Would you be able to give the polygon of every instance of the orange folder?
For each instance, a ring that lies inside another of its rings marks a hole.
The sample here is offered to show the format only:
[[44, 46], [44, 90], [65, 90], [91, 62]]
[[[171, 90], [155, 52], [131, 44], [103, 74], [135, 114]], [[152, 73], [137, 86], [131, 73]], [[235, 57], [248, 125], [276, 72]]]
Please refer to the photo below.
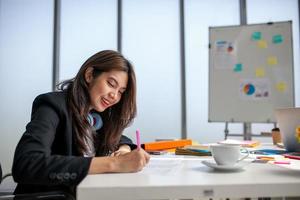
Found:
[[181, 140], [177, 140], [163, 141], [151, 142], [142, 144], [142, 149], [143, 147], [146, 151], [149, 150], [162, 150], [173, 149], [178, 147], [182, 147], [187, 145], [191, 145], [192, 144], [192, 140], [188, 139], [185, 139]]

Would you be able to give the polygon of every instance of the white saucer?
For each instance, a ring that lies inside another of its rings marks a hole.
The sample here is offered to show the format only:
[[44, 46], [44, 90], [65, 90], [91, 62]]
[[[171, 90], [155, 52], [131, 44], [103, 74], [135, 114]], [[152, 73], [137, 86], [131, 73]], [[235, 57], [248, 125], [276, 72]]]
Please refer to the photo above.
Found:
[[245, 162], [240, 162], [236, 164], [231, 166], [225, 165], [218, 165], [212, 160], [203, 160], [202, 163], [207, 166], [216, 170], [223, 171], [237, 171], [242, 169], [247, 163]]

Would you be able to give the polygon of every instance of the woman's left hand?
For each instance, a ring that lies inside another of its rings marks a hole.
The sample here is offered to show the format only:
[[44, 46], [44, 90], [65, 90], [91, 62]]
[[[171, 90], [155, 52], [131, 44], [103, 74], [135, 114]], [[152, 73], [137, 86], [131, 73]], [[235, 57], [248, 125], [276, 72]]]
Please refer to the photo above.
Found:
[[117, 150], [110, 155], [113, 156], [118, 156], [123, 155], [127, 153], [131, 152], [131, 148], [127, 145], [121, 145], [118, 150]]

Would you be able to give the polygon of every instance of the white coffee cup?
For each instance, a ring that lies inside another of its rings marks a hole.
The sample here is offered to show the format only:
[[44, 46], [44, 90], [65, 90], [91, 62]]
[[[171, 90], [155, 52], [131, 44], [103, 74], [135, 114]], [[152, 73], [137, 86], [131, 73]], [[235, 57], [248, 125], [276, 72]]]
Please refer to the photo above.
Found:
[[[240, 145], [226, 144], [214, 144], [209, 146], [213, 157], [215, 161], [218, 165], [223, 165], [232, 166], [248, 157], [249, 155], [249, 151], [245, 148], [241, 147]], [[242, 155], [240, 150], [244, 150], [246, 153], [246, 155]]]

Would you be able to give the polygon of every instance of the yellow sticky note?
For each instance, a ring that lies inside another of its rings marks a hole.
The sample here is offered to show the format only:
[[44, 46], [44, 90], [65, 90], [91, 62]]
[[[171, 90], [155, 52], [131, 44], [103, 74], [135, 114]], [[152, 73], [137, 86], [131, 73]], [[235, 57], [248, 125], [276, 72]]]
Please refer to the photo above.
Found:
[[296, 129], [296, 134], [295, 135], [298, 142], [299, 144], [300, 142], [300, 127], [299, 125]]
[[284, 92], [286, 89], [286, 83], [284, 82], [280, 82], [276, 84], [276, 89], [280, 92]]
[[268, 65], [274, 65], [278, 64], [278, 62], [277, 57], [273, 56], [271, 56], [267, 58], [267, 61]]
[[265, 72], [264, 68], [260, 67], [258, 68], [256, 68], [255, 75], [256, 73], [256, 77], [264, 77], [265, 76]]
[[296, 126], [296, 133], [298, 133], [300, 137], [300, 124], [297, 128]]
[[264, 40], [260, 40], [257, 42], [257, 46], [260, 48], [267, 48], [268, 46], [267, 47], [267, 42]]

